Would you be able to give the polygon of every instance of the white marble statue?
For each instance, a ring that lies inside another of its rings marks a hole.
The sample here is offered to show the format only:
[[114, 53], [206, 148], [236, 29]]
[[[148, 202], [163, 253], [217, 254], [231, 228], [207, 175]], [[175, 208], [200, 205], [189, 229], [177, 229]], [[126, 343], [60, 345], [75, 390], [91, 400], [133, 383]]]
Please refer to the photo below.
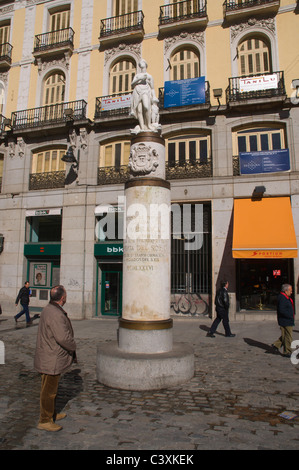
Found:
[[147, 62], [142, 58], [139, 63], [140, 72], [136, 74], [131, 84], [133, 89], [131, 103], [131, 115], [135, 117], [140, 123], [130, 132], [134, 133], [138, 133], [141, 131], [157, 131], [161, 129], [161, 125], [159, 123], [159, 110], [158, 105], [159, 101], [155, 94], [153, 79], [151, 75], [147, 73]]

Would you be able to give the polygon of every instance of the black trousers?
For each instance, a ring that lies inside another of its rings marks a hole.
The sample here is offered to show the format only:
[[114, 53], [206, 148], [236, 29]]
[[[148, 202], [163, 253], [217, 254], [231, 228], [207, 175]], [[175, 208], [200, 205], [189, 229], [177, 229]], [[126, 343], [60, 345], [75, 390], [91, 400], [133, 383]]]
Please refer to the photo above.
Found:
[[217, 307], [216, 309], [217, 315], [210, 329], [210, 333], [212, 333], [213, 334], [216, 330], [221, 321], [222, 321], [226, 336], [231, 334], [231, 332], [229, 322], [228, 309]]

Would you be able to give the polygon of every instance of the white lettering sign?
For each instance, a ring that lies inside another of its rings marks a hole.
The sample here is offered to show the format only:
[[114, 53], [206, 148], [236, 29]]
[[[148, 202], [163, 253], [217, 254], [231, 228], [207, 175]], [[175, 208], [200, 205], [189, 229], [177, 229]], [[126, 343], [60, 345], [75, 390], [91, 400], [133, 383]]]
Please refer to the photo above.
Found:
[[108, 97], [103, 97], [101, 103], [101, 111], [105, 111], [122, 108], [129, 107], [131, 106], [131, 94], [127, 94], [127, 95], [116, 96]]

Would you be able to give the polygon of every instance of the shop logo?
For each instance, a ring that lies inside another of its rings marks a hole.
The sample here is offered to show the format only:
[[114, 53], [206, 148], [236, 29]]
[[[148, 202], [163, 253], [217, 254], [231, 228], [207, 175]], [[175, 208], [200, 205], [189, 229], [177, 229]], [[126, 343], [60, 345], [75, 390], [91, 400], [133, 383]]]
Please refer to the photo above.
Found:
[[[136, 240], [169, 240], [171, 236], [175, 239], [182, 240], [184, 243], [185, 250], [198, 250], [202, 248], [203, 242], [203, 204], [194, 204], [192, 209], [192, 204], [171, 204], [171, 206], [163, 203], [145, 205], [138, 203], [133, 203], [127, 206], [125, 197], [122, 196], [118, 198], [118, 205], [122, 210], [115, 210], [115, 206], [98, 206], [95, 211], [98, 215], [102, 214], [96, 224], [95, 231], [96, 239], [101, 240], [119, 240], [123, 239]], [[172, 233], [171, 235], [170, 217], [172, 221]]]
[[291, 348], [296, 350], [292, 352], [291, 357], [291, 361], [293, 365], [298, 365], [299, 363], [299, 340], [296, 340], [291, 343]]
[[0, 341], [0, 364], [5, 364], [5, 346], [3, 341]]

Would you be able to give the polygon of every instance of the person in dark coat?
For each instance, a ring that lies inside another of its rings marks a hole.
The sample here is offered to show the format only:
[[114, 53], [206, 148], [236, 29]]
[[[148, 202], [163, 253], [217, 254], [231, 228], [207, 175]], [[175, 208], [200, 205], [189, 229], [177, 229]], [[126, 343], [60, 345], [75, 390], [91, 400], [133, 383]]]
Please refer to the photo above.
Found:
[[215, 333], [217, 328], [221, 321], [223, 322], [223, 326], [225, 331], [225, 337], [233, 337], [236, 335], [231, 333], [229, 322], [229, 304], [228, 285], [228, 281], [222, 281], [220, 289], [217, 290], [215, 298], [215, 303], [217, 316], [211, 326], [210, 330], [207, 334], [208, 337], [215, 337], [214, 333]]
[[291, 297], [292, 293], [292, 286], [289, 284], [283, 284], [279, 295], [277, 299], [277, 320], [281, 330], [281, 336], [277, 341], [272, 344], [272, 347], [278, 352], [281, 347], [283, 347], [283, 355], [286, 357], [291, 357], [292, 349], [291, 351], [292, 336], [294, 323], [294, 318], [295, 314], [293, 301]]
[[22, 307], [22, 309], [18, 314], [14, 316], [15, 322], [17, 322], [18, 318], [25, 314], [26, 318], [26, 326], [30, 326], [32, 323], [30, 316], [29, 310], [30, 294], [29, 283], [27, 280], [24, 285], [20, 290], [17, 297], [15, 303], [17, 307], [19, 300]]

